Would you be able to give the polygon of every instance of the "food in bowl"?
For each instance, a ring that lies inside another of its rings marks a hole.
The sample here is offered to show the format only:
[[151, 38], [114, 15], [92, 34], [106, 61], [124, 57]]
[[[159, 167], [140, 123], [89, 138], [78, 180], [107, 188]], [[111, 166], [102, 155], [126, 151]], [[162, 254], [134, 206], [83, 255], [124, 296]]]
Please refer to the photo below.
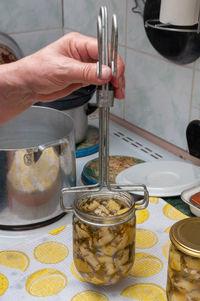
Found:
[[10, 63], [16, 61], [17, 61], [17, 57], [16, 56], [10, 48], [4, 45], [1, 45], [0, 43], [0, 64]]
[[190, 197], [190, 201], [200, 206], [200, 192], [198, 192], [196, 193]]

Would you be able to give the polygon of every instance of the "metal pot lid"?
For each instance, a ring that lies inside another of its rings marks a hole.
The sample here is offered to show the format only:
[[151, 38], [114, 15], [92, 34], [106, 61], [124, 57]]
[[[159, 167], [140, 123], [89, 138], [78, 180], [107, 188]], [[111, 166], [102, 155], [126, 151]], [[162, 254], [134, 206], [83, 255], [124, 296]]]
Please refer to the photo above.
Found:
[[79, 89], [75, 91], [69, 95], [58, 99], [52, 102], [44, 102], [46, 103], [40, 102], [36, 103], [37, 107], [38, 106], [50, 107], [58, 110], [67, 110], [75, 108], [83, 105], [89, 101], [92, 97], [96, 90], [96, 86], [94, 85], [90, 85]]
[[0, 32], [0, 64], [10, 63], [22, 58], [23, 57], [23, 53], [16, 41], [8, 35], [2, 32]]

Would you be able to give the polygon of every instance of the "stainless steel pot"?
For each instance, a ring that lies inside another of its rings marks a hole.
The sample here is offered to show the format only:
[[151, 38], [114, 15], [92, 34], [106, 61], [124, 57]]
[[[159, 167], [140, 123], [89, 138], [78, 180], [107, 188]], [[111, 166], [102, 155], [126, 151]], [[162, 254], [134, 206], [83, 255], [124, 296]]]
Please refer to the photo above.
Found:
[[89, 115], [94, 112], [97, 108], [98, 107], [94, 104], [87, 103], [85, 104], [80, 106], [72, 109], [65, 110], [62, 112], [64, 112], [71, 116], [74, 122], [75, 132], [75, 143], [77, 144], [83, 141], [86, 137], [88, 129], [88, 115]]
[[28, 228], [39, 223], [46, 222], [62, 214], [59, 203], [62, 187], [75, 186], [76, 182], [75, 155], [74, 130], [73, 120], [69, 116], [62, 112], [49, 108], [33, 106], [12, 120], [0, 127], [0, 220], [0, 228], [5, 229], [24, 228]]

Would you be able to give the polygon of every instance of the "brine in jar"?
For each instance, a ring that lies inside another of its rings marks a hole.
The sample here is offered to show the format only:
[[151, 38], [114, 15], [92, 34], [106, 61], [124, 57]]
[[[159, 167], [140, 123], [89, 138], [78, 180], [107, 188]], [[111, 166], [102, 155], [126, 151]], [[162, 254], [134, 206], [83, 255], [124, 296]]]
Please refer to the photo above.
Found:
[[[96, 195], [96, 196], [84, 198], [78, 205], [78, 209], [84, 215], [84, 219], [80, 218], [75, 215], [73, 217], [73, 252], [74, 262], [77, 270], [85, 280], [91, 283], [99, 285], [110, 285], [119, 281], [125, 277], [133, 266], [135, 251], [135, 233], [136, 221], [134, 209], [126, 198], [122, 197], [111, 197], [107, 194]], [[86, 217], [89, 217], [89, 223], [87, 222]]]

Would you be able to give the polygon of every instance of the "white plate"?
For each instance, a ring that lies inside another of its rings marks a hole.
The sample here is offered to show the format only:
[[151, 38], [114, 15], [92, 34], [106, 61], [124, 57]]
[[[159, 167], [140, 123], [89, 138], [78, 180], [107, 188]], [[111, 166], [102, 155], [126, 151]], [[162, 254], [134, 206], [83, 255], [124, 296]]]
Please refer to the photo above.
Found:
[[150, 196], [164, 197], [165, 196], [177, 196], [181, 194], [183, 190], [187, 189], [200, 183], [200, 167], [187, 163], [180, 161], [159, 161], [153, 162], [141, 163], [133, 166], [123, 171], [117, 175], [116, 180], [116, 184], [142, 184], [146, 185]]

